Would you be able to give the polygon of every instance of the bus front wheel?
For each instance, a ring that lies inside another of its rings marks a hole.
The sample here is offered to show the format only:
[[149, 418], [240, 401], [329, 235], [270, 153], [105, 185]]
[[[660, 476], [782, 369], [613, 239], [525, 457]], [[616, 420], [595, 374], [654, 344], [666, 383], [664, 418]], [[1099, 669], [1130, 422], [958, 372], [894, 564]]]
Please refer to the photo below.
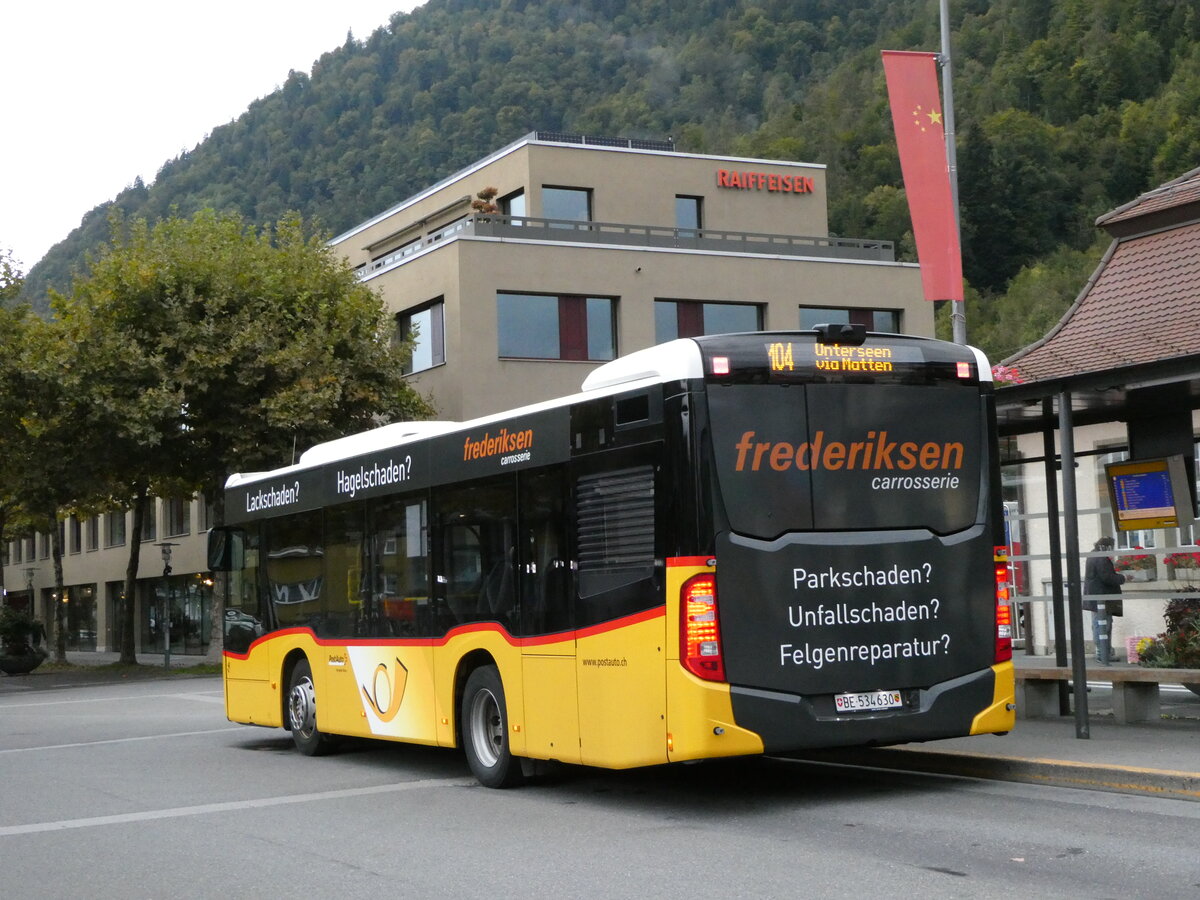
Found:
[[292, 672], [287, 701], [288, 722], [294, 743], [298, 750], [306, 756], [319, 756], [329, 751], [331, 745], [329, 736], [323, 733], [317, 728], [316, 717], [316, 697], [310, 664], [306, 659], [302, 659], [295, 666]]
[[461, 710], [461, 731], [469, 765], [477, 780], [486, 787], [499, 788], [514, 786], [522, 781], [521, 761], [510, 755], [504, 689], [498, 670], [493, 666], [485, 666], [472, 671], [466, 682]]

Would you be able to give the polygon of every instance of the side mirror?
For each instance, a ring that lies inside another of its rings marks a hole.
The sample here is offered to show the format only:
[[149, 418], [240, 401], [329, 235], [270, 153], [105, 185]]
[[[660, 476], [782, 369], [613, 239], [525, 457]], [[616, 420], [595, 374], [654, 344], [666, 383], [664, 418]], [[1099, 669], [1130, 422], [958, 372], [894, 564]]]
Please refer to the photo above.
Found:
[[229, 572], [243, 568], [244, 557], [244, 534], [240, 529], [224, 528], [214, 528], [209, 532], [207, 549], [208, 569], [213, 572]]

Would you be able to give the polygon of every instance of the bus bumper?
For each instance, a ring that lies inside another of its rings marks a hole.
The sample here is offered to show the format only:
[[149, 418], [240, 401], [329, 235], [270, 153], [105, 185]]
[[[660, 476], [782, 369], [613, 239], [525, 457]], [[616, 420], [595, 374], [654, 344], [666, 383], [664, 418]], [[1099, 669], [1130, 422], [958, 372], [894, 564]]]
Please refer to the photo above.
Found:
[[1014, 714], [1012, 707], [1013, 679], [1011, 663], [1005, 663], [923, 689], [911, 690], [909, 704], [902, 709], [860, 714], [838, 714], [834, 708], [832, 695], [807, 696], [735, 686], [730, 687], [734, 718], [738, 726], [757, 733], [762, 739], [766, 754], [781, 754], [798, 750], [844, 746], [885, 745], [1007, 731], [1013, 726]]

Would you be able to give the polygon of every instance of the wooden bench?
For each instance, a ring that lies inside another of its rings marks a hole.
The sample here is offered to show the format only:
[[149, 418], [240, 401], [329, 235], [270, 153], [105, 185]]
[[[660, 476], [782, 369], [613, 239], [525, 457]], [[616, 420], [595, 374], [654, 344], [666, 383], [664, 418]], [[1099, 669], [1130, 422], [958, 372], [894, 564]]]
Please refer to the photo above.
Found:
[[[1103, 666], [1087, 666], [1086, 676], [1090, 681], [1111, 682], [1114, 720], [1121, 724], [1154, 720], [1160, 718], [1159, 684], [1200, 684], [1200, 669], [1181, 669]], [[1017, 713], [1020, 718], [1055, 716], [1060, 715], [1058, 684], [1072, 681], [1074, 676], [1072, 667], [1016, 667]]]

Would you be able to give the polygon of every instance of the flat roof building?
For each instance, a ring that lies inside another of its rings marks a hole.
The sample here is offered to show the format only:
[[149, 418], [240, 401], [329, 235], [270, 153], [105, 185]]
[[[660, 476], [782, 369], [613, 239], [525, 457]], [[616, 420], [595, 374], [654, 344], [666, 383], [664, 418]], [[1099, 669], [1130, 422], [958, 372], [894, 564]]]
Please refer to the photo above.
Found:
[[[592, 368], [614, 357], [677, 337], [706, 333], [806, 327], [822, 322], [862, 322], [873, 330], [933, 335], [933, 307], [922, 299], [918, 266], [896, 261], [890, 241], [838, 238], [829, 234], [825, 166], [813, 164], [679, 153], [668, 143], [540, 133], [530, 134], [342, 234], [332, 242], [395, 312], [401, 333], [418, 335], [412, 366], [417, 389], [429, 395], [441, 418], [464, 419], [574, 391]], [[480, 193], [494, 190], [493, 210], [481, 209]]]

